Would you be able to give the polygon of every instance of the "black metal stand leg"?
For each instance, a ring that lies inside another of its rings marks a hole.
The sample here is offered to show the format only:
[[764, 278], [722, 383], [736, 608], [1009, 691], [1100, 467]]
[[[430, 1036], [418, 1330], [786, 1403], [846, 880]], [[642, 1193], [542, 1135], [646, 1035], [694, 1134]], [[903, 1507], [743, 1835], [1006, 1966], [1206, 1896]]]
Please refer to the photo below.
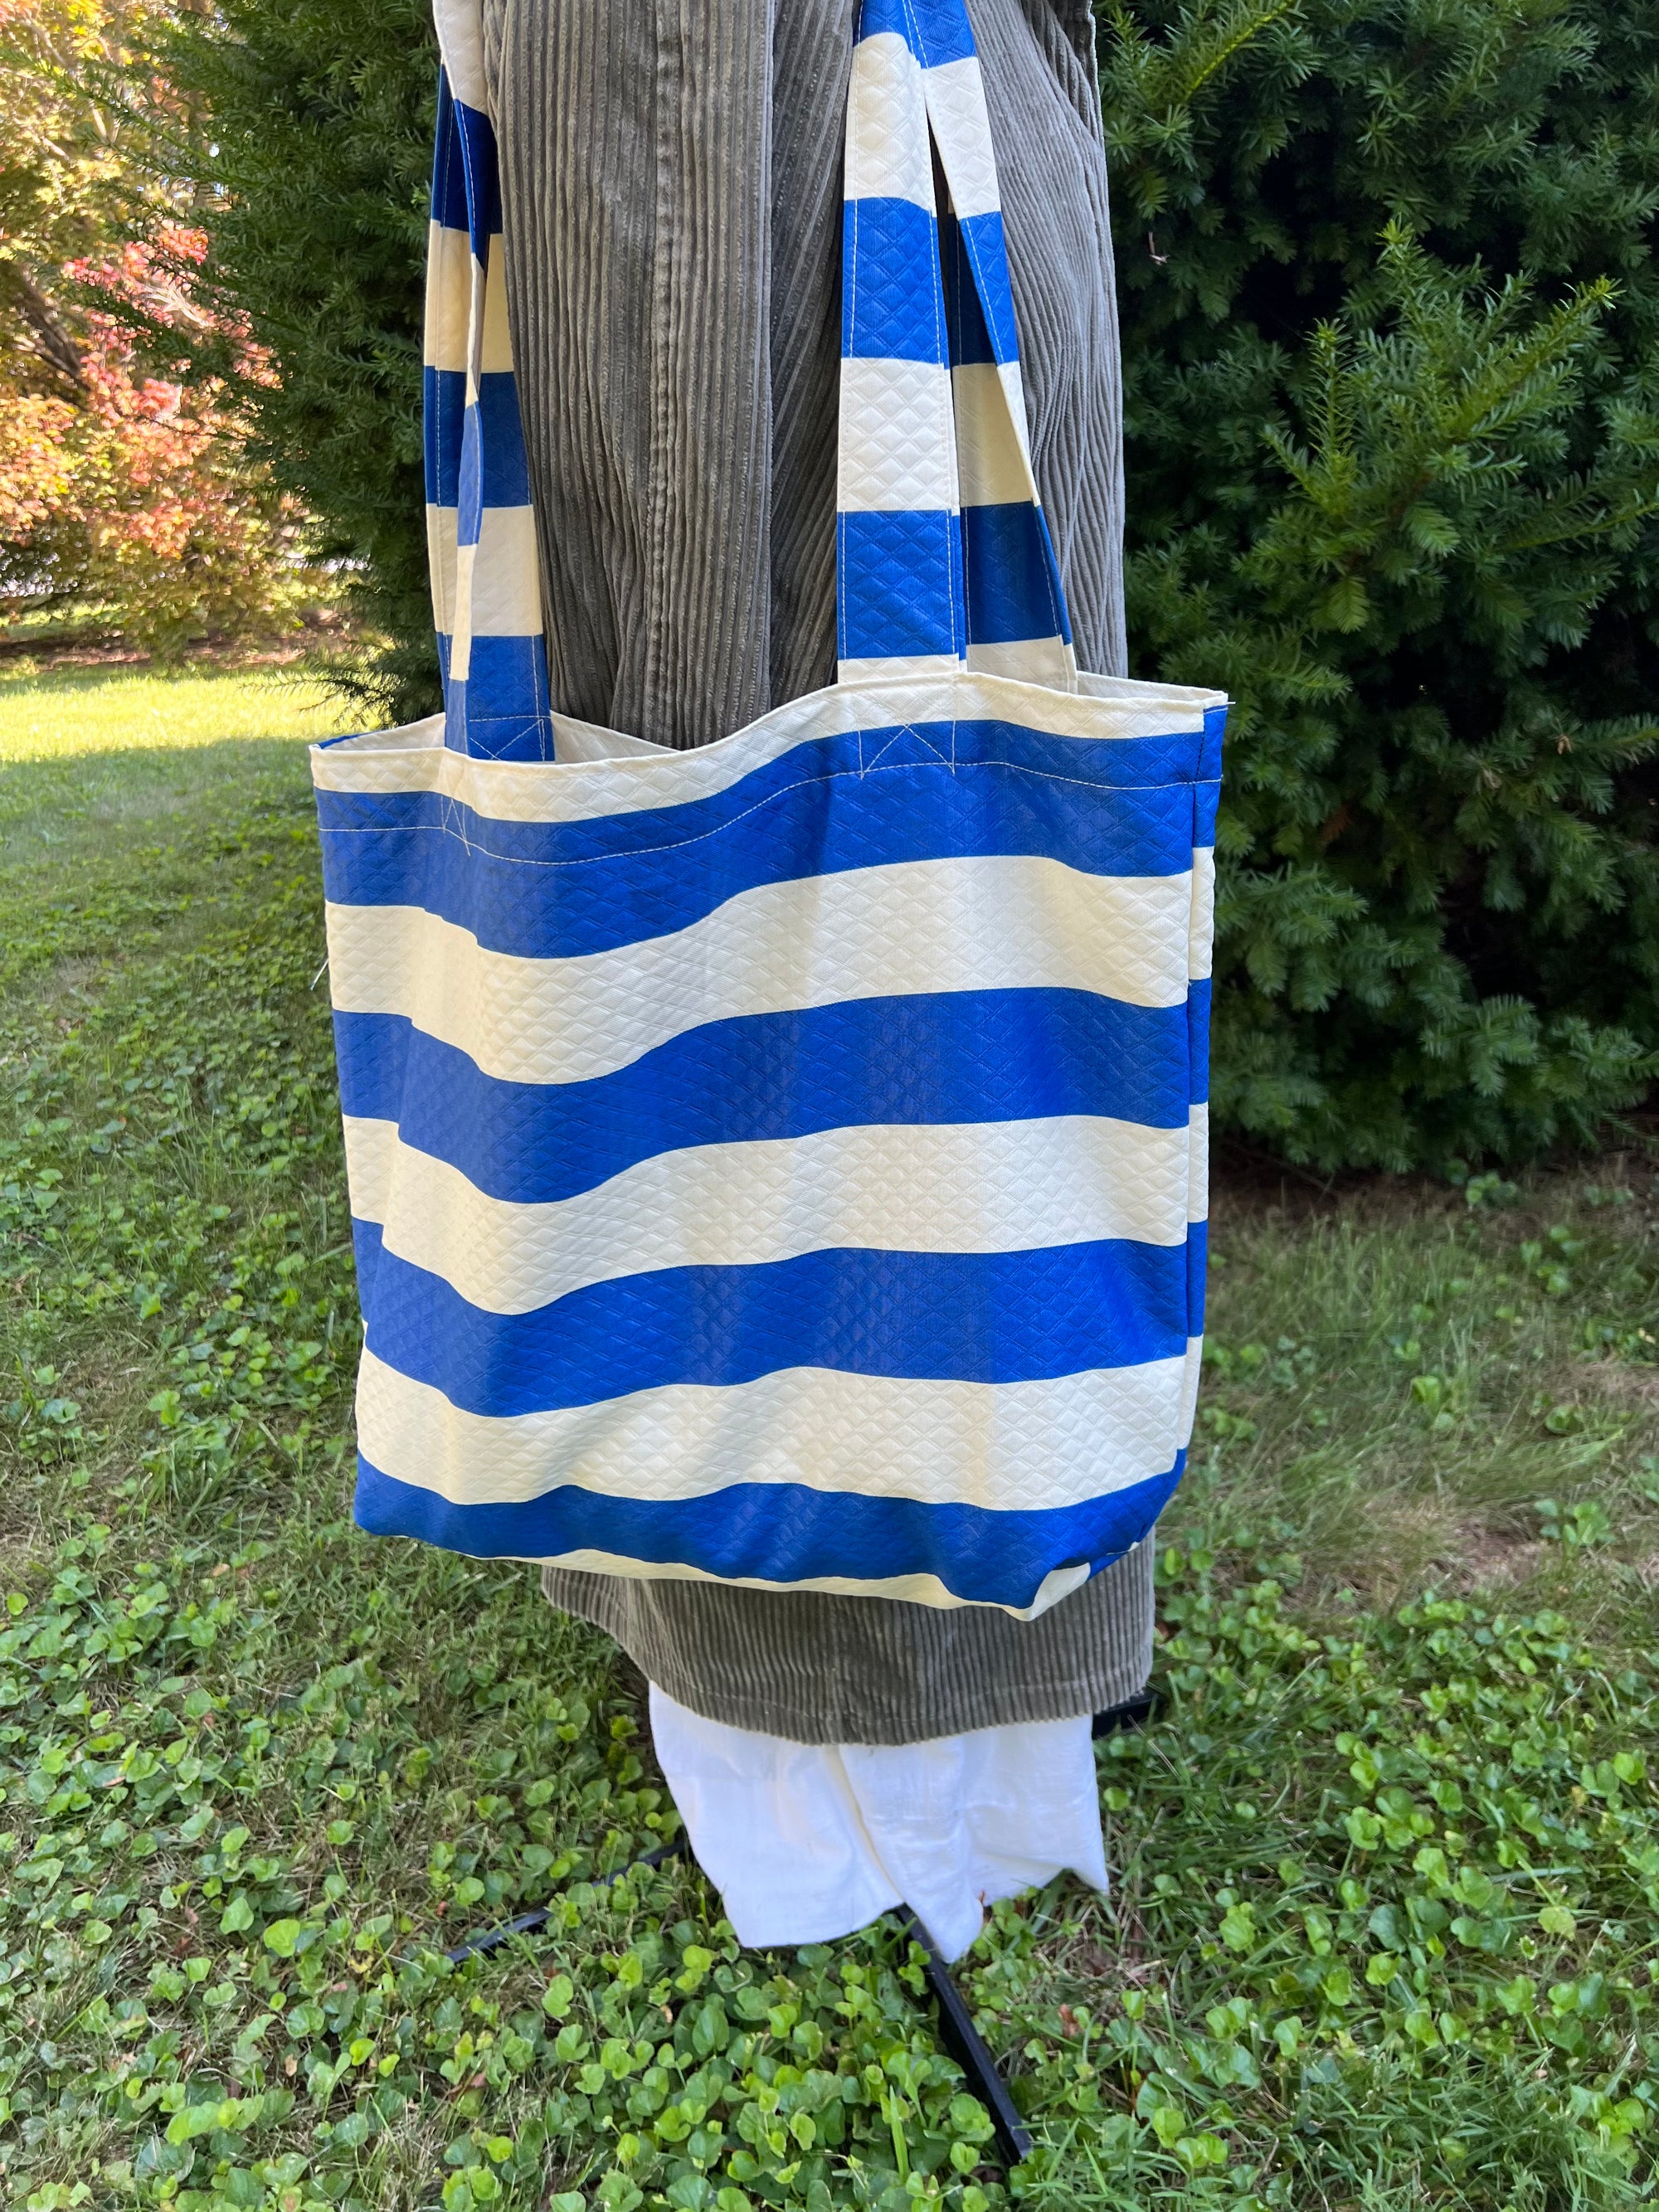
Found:
[[[924, 1970], [939, 2006], [942, 2039], [991, 2114], [997, 2136], [1011, 2165], [1030, 2154], [1031, 2142], [990, 2051], [976, 2031], [967, 2006], [944, 1960], [939, 1956], [919, 1921], [906, 1907], [893, 1917], [924, 1954]], [[545, 1926], [552, 1917], [550, 1908], [541, 1908], [520, 1916], [499, 1927], [481, 1932], [446, 1950], [443, 1956], [458, 1964], [471, 1957], [487, 1954], [515, 1936], [532, 1935]], [[610, 1887], [633, 1873], [655, 1868], [684, 1854], [682, 1844], [672, 1842], [602, 1880], [596, 1887]]]
[[1018, 2164], [1030, 2154], [1031, 2141], [991, 2053], [976, 2030], [966, 2002], [945, 1961], [938, 1955], [920, 1922], [906, 1907], [896, 1917], [924, 1954], [924, 1970], [938, 2002], [942, 2038], [989, 2112], [1009, 2164]]
[[1097, 1740], [1120, 1730], [1137, 1729], [1146, 1725], [1156, 1715], [1158, 1701], [1156, 1692], [1149, 1689], [1126, 1701], [1094, 1716], [1091, 1723], [1091, 1735]]
[[[551, 1917], [551, 1908], [540, 1908], [521, 1916], [500, 1927], [482, 1932], [445, 1951], [444, 1957], [457, 1964], [471, 1956], [486, 1954], [514, 1936], [533, 1933], [546, 1925]], [[627, 1875], [641, 1870], [654, 1869], [683, 1854], [679, 1843], [670, 1843], [611, 1875], [601, 1878], [592, 1887], [602, 1888], [616, 1885]]]
[[[924, 1955], [924, 1970], [938, 2005], [942, 2038], [990, 2113], [998, 2141], [1009, 2164], [1018, 2164], [1030, 2154], [1032, 2142], [995, 2061], [974, 2025], [969, 2008], [945, 1961], [939, 1955], [914, 1912], [902, 1907], [895, 1917]], [[549, 1907], [520, 1916], [504, 1925], [468, 1937], [443, 1954], [453, 1963], [489, 1953], [514, 1936], [531, 1935], [545, 1926], [552, 1917]], [[1142, 1728], [1157, 1714], [1158, 1695], [1150, 1690], [1093, 1717], [1091, 1734], [1097, 1740], [1118, 1730]], [[630, 1873], [656, 1868], [685, 1853], [683, 1843], [669, 1843], [600, 1881], [597, 1887], [611, 1887]]]
[[[938, 1954], [914, 1912], [901, 1907], [898, 1923], [924, 1953], [924, 1970], [938, 2003], [943, 2039], [989, 2111], [1000, 2143], [1012, 2165], [1029, 2156], [1032, 2142], [992, 2055], [975, 2028], [966, 2003], [945, 1961]], [[552, 1915], [549, 1907], [520, 1916], [500, 1927], [473, 1935], [445, 1952], [444, 1957], [455, 1963], [490, 1952], [515, 1936], [532, 1934], [547, 1924]], [[1155, 1715], [1158, 1700], [1150, 1690], [1093, 1717], [1091, 1733], [1097, 1740], [1120, 1729], [1143, 1728]], [[630, 1873], [656, 1868], [685, 1853], [682, 1843], [669, 1843], [600, 1881], [595, 1887], [611, 1887]]]

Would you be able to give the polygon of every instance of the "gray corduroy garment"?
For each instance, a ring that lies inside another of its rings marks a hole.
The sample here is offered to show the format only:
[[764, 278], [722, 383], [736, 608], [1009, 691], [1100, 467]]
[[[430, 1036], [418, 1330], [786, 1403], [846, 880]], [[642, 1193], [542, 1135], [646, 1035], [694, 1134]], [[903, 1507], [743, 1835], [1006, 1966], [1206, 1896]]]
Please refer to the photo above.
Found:
[[[485, 64], [500, 143], [509, 309], [543, 565], [553, 702], [564, 712], [678, 747], [712, 742], [834, 676], [835, 456], [839, 362], [842, 140], [855, 0], [484, 0]], [[1123, 668], [1120, 388], [1104, 155], [1085, 1], [970, 0], [998, 159], [1036, 467], [1085, 666], [1109, 674]]]
[[[714, 741], [835, 675], [834, 537], [842, 140], [855, 0], [484, 0], [485, 63], [501, 153], [509, 312], [541, 550], [553, 701], [562, 711], [682, 748]], [[548, 1598], [603, 1627], [676, 1700], [716, 1720], [803, 1741], [899, 1744], [974, 1728], [1097, 1711], [1133, 1694], [1149, 1672], [1153, 1614], [1150, 1541], [1032, 1624], [994, 1611], [544, 1571]], [[1104, 159], [1087, 0], [969, 0], [996, 148], [1036, 474], [1066, 585], [1081, 665], [1107, 674], [1123, 671], [1120, 388]]]
[[1153, 1613], [1153, 1546], [1151, 1539], [1035, 1621], [1025, 1624], [988, 1607], [947, 1611], [879, 1599], [768, 1592], [690, 1582], [646, 1582], [544, 1568], [543, 1589], [554, 1605], [597, 1624], [625, 1649], [644, 1673], [679, 1703], [716, 1720], [804, 1742], [902, 1744], [985, 1727], [1100, 1712], [1133, 1696], [1150, 1674]]

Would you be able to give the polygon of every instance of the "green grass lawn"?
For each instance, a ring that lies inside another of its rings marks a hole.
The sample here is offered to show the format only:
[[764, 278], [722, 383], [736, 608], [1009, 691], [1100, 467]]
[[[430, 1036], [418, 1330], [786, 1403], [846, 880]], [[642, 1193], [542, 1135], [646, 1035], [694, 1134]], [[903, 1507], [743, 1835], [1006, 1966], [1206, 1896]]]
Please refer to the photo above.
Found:
[[[1030, 2121], [1036, 2154], [1009, 2177], [935, 2037], [917, 1966], [891, 1929], [776, 1958], [739, 1953], [694, 1869], [601, 1881], [675, 1832], [642, 1724], [641, 1684], [603, 1639], [543, 1605], [531, 1572], [365, 1539], [349, 1525], [349, 1389], [357, 1342], [303, 738], [320, 720], [299, 695], [228, 676], [88, 675], [0, 684], [0, 1538], [8, 1612], [0, 1642], [0, 2172], [25, 2212], [88, 2207], [733, 2212], [750, 2207], [1285, 2207], [1559, 2212], [1646, 2202], [1655, 2175], [1659, 1844], [1648, 1771], [1659, 1692], [1647, 1654], [1659, 1561], [1659, 1329], [1653, 1170], [1637, 1152], [1509, 1190], [1227, 1185], [1218, 1197], [1212, 1350], [1193, 1469], [1163, 1552], [1162, 1719], [1100, 1750], [1115, 1890], [1103, 1902], [1067, 1884], [999, 1910], [961, 1978]], [[552, 1898], [549, 1931], [456, 1969], [444, 1946]]]

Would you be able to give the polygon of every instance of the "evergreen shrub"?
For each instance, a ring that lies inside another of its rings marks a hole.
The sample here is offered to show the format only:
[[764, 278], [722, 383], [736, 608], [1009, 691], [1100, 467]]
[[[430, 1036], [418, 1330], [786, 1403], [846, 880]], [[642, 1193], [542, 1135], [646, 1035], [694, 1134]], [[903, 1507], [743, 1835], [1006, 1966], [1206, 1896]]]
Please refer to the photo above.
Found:
[[317, 558], [341, 563], [343, 600], [364, 642], [331, 672], [367, 714], [393, 721], [417, 717], [440, 703], [425, 548], [422, 418], [422, 290], [438, 62], [429, 0], [221, 0], [210, 9], [182, 7], [157, 57], [180, 101], [178, 135], [156, 148], [158, 159], [198, 179], [194, 218], [209, 236], [209, 252], [194, 281], [230, 327], [239, 323], [273, 366], [274, 375], [241, 375], [234, 347], [204, 338], [196, 366], [236, 388], [258, 454], [281, 489], [295, 494], [318, 525]]
[[1591, 1133], [1644, 1090], [1659, 1036], [1659, 881], [1655, 842], [1659, 291], [1650, 247], [1659, 186], [1659, 9], [1642, 0], [1271, 0], [1233, 6], [1134, 0], [1103, 40], [1126, 356], [1132, 649], [1140, 672], [1226, 685], [1235, 696], [1219, 848], [1215, 1102], [1218, 1125], [1319, 1164], [1444, 1165], [1453, 1154], [1515, 1156]]
[[[1659, 291], [1649, 246], [1659, 190], [1659, 0], [1117, 0], [1101, 33], [1125, 345], [1132, 648], [1139, 672], [1227, 686], [1236, 697], [1220, 838], [1214, 1111], [1221, 1130], [1319, 1165], [1433, 1166], [1588, 1139], [1659, 1070], [1659, 868], [1655, 860]], [[435, 58], [424, 0], [228, 0], [185, 19], [168, 64], [196, 121], [210, 275], [277, 365], [279, 381], [246, 395], [273, 468], [326, 524], [331, 550], [361, 562], [360, 601], [389, 644], [354, 680], [388, 714], [423, 711], [434, 696], [418, 456], [420, 276]]]

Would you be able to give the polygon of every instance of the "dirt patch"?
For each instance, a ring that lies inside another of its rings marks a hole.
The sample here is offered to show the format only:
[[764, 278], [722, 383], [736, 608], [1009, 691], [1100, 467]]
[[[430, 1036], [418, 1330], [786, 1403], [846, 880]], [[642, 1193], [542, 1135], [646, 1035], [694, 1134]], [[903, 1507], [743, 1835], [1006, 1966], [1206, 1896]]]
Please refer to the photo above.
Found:
[[1549, 1547], [1537, 1536], [1478, 1522], [1459, 1523], [1455, 1532], [1455, 1542], [1441, 1563], [1450, 1571], [1459, 1589], [1466, 1592], [1510, 1586], [1527, 1580], [1543, 1562]]
[[42, 998], [46, 1006], [59, 1006], [70, 1001], [87, 1002], [93, 994], [90, 987], [106, 977], [110, 963], [94, 956], [69, 956], [54, 963], [47, 975]]
[[1346, 1524], [1347, 1557], [1339, 1565], [1332, 1555], [1333, 1531], [1326, 1529], [1325, 1540], [1330, 1581], [1365, 1607], [1389, 1612], [1426, 1586], [1439, 1581], [1461, 1553], [1457, 1533], [1447, 1501], [1387, 1491], [1365, 1501]]
[[1574, 1369], [1572, 1380], [1620, 1404], [1639, 1407], [1644, 1411], [1659, 1412], [1659, 1366], [1607, 1358]]
[[1424, 1177], [1405, 1177], [1367, 1170], [1341, 1170], [1328, 1176], [1276, 1158], [1224, 1133], [1215, 1138], [1211, 1159], [1211, 1216], [1231, 1227], [1298, 1226], [1340, 1215], [1356, 1222], [1396, 1216], [1403, 1206], [1419, 1212], [1447, 1212], [1460, 1195]]
[[[1328, 1174], [1285, 1161], [1224, 1129], [1214, 1132], [1211, 1160], [1212, 1213], [1230, 1226], [1293, 1228], [1338, 1215], [1357, 1228], [1409, 1218], [1443, 1218], [1493, 1224], [1506, 1239], [1545, 1231], [1563, 1212], [1577, 1209], [1586, 1191], [1604, 1194], [1622, 1187], [1632, 1194], [1631, 1202], [1620, 1210], [1632, 1235], [1659, 1218], [1659, 1115], [1630, 1122], [1635, 1142], [1589, 1158], [1512, 1170], [1516, 1195], [1494, 1208], [1470, 1209], [1462, 1188], [1425, 1173], [1399, 1174], [1371, 1170], [1340, 1170]], [[1611, 1227], [1619, 1216], [1601, 1213], [1602, 1225]]]

